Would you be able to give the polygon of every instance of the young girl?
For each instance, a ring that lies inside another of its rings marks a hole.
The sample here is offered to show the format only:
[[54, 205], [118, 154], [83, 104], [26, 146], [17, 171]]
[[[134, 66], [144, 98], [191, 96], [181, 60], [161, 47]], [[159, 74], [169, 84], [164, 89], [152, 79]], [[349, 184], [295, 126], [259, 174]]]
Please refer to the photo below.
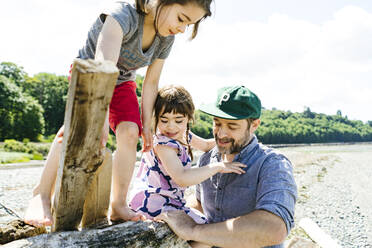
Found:
[[194, 106], [190, 95], [182, 86], [166, 86], [159, 91], [155, 104], [155, 125], [156, 135], [154, 135], [154, 147], [150, 151], [143, 153], [139, 170], [134, 182], [133, 190], [129, 205], [136, 212], [143, 215], [147, 218], [152, 219], [158, 215], [163, 211], [176, 210], [183, 210], [199, 224], [206, 223], [206, 219], [199, 211], [185, 207], [184, 193], [185, 187], [200, 183], [217, 173], [244, 173], [244, 164], [236, 163], [213, 163], [204, 167], [191, 167], [192, 155], [190, 145], [196, 148], [204, 151], [208, 151], [216, 145], [213, 139], [205, 140], [196, 135], [192, 135], [189, 129], [190, 120], [193, 120]]
[[[104, 145], [108, 132], [108, 123], [117, 136], [117, 150], [114, 157], [113, 164], [112, 213], [111, 220], [126, 220], [139, 218], [128, 207], [126, 203], [126, 196], [135, 161], [136, 147], [139, 134], [142, 134], [144, 142], [144, 152], [152, 148], [152, 136], [150, 127], [153, 108], [157, 92], [158, 83], [164, 62], [170, 52], [174, 39], [174, 35], [185, 31], [186, 27], [190, 25], [194, 26], [192, 38], [196, 36], [199, 24], [203, 19], [211, 15], [210, 6], [212, 0], [136, 0], [135, 6], [122, 2], [117, 2], [113, 7], [99, 16], [89, 32], [85, 46], [79, 52], [78, 57], [83, 59], [110, 60], [116, 63], [120, 72], [110, 105], [109, 116], [102, 135]], [[53, 142], [39, 184], [35, 187], [31, 201], [25, 215], [25, 222], [38, 226], [52, 225], [51, 208], [51, 199], [56, 178], [59, 159], [61, 151], [61, 138], [63, 134], [63, 126]], [[142, 124], [139, 112], [139, 108], [136, 96], [135, 76], [137, 68], [148, 66], [143, 85], [142, 98]]]

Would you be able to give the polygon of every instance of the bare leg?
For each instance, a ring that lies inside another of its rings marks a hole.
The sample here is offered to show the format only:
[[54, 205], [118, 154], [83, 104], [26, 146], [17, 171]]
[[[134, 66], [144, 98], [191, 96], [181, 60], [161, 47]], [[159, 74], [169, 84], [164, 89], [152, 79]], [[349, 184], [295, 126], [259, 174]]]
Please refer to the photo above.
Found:
[[140, 216], [138, 215], [129, 208], [126, 201], [128, 189], [132, 176], [136, 159], [136, 147], [138, 140], [138, 132], [139, 132], [137, 124], [130, 122], [122, 122], [116, 127], [117, 147], [113, 160], [113, 170], [112, 177], [113, 181], [112, 190], [111, 215], [110, 219], [114, 221], [121, 220], [139, 220]]
[[58, 132], [51, 146], [39, 183], [33, 190], [33, 197], [30, 201], [24, 217], [25, 222], [35, 226], [49, 226], [52, 224], [51, 205], [51, 197], [53, 193], [57, 174], [58, 167], [62, 146], [61, 142], [61, 138], [63, 134], [64, 126], [62, 126]]

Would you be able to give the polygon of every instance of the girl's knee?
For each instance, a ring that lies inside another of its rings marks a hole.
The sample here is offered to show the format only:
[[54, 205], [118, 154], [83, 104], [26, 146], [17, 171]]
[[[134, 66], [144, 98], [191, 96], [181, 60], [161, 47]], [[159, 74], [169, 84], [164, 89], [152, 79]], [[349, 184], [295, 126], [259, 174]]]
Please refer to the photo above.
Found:
[[122, 122], [117, 126], [116, 131], [117, 139], [123, 141], [127, 143], [132, 143], [137, 144], [139, 135], [139, 129], [136, 123], [128, 122]]

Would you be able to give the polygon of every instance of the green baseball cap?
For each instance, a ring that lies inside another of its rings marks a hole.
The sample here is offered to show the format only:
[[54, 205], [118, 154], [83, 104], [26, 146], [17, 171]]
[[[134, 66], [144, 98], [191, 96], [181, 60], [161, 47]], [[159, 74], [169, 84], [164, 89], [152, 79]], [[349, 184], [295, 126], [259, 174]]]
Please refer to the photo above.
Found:
[[228, 87], [221, 88], [218, 90], [218, 94], [216, 102], [209, 104], [203, 104], [199, 109], [203, 112], [216, 117], [227, 119], [237, 120], [250, 118], [257, 119], [261, 116], [261, 102], [259, 98], [252, 92], [244, 86], [230, 86]]

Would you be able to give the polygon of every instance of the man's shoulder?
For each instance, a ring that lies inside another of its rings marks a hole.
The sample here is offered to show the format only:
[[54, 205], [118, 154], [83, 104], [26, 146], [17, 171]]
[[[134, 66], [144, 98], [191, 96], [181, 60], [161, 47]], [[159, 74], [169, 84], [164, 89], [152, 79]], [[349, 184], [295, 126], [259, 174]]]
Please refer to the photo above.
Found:
[[286, 166], [284, 167], [288, 166], [292, 167], [292, 165], [289, 159], [282, 153], [278, 150], [267, 146], [260, 143], [257, 143], [253, 154], [252, 154], [248, 152], [247, 155], [249, 158], [250, 163], [255, 163], [260, 168], [273, 165]]
[[280, 151], [278, 150], [267, 147], [265, 148], [267, 149], [262, 149], [261, 151], [264, 155], [265, 158], [264, 159], [262, 163], [262, 166], [267, 167], [271, 167], [272, 170], [274, 166], [275, 167], [278, 169], [281, 168], [290, 169], [294, 168], [291, 162], [287, 157], [287, 156]]

